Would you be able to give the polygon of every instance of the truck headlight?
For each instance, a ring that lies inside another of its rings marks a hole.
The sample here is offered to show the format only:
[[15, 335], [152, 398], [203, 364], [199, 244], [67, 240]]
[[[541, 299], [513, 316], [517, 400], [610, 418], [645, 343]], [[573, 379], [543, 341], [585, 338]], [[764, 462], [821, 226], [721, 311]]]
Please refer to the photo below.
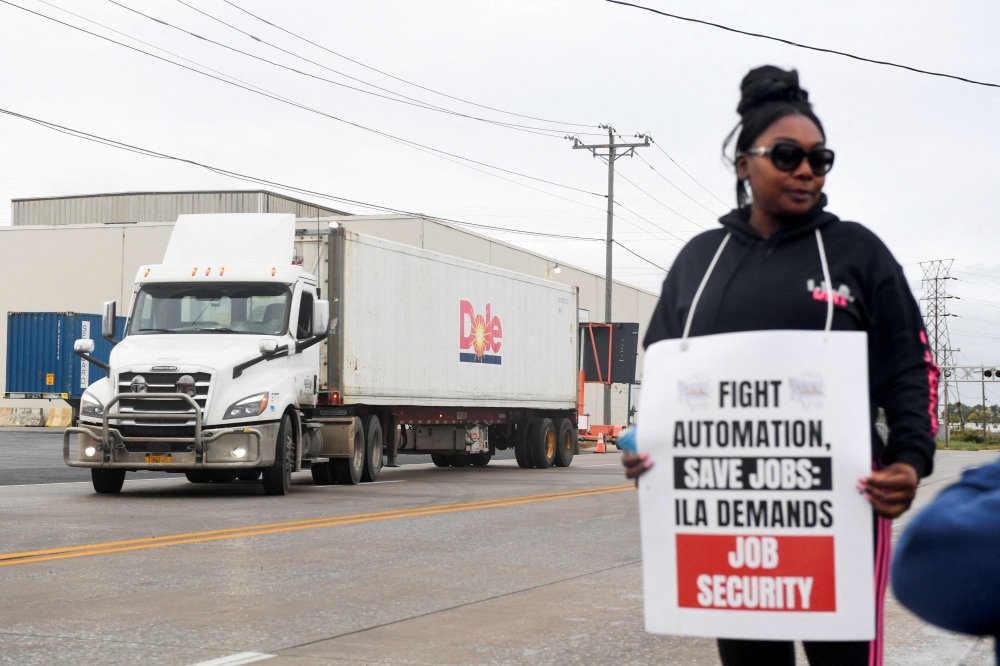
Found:
[[81, 402], [81, 417], [101, 418], [103, 417], [104, 405], [101, 403], [89, 393], [85, 393], [82, 397]]
[[267, 407], [268, 403], [268, 393], [261, 393], [243, 399], [228, 407], [223, 418], [227, 420], [240, 418], [255, 417], [263, 413]]

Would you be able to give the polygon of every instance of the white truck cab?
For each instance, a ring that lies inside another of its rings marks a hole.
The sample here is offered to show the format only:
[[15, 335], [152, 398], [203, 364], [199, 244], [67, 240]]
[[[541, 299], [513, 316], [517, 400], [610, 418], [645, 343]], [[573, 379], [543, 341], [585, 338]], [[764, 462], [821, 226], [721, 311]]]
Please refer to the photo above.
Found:
[[[71, 466], [90, 467], [97, 492], [118, 492], [128, 470], [153, 469], [182, 472], [195, 483], [263, 478], [265, 493], [281, 495], [288, 490], [291, 472], [300, 468], [303, 454], [323, 435], [304, 426], [309, 410], [316, 405], [319, 385], [319, 343], [327, 338], [330, 322], [329, 302], [320, 298], [315, 277], [293, 263], [295, 220], [292, 214], [180, 215], [161, 264], [141, 266], [137, 274], [126, 335], [112, 350], [107, 377], [91, 385], [82, 396], [79, 425], [65, 430], [63, 459]], [[105, 337], [113, 336], [115, 303], [105, 303]], [[92, 363], [93, 341], [78, 340], [74, 349]], [[78, 455], [70, 457], [69, 438], [78, 434]]]

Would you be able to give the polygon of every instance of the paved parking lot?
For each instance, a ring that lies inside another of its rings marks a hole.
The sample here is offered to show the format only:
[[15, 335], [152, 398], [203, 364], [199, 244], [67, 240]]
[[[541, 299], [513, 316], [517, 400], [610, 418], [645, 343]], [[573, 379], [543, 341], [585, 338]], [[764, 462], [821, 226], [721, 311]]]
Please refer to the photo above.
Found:
[[[581, 454], [569, 469], [519, 470], [512, 460], [496, 460], [486, 468], [439, 469], [415, 459], [385, 471], [377, 484], [314, 487], [307, 472], [298, 474], [288, 497], [265, 497], [255, 484], [193, 485], [175, 475], [130, 475], [120, 496], [98, 496], [76, 470], [64, 469], [51, 433], [0, 433], [0, 664], [92, 663], [188, 665], [222, 658], [222, 663], [323, 664], [717, 664], [713, 640], [646, 635], [642, 630], [642, 595], [637, 508], [633, 489], [623, 484], [616, 454]], [[886, 664], [948, 664], [968, 652], [974, 641], [924, 625], [889, 599]], [[967, 467], [994, 460], [996, 453], [941, 452], [936, 472], [921, 489], [920, 505]], [[967, 664], [992, 663], [985, 642]], [[3, 559], [3, 554], [22, 553], [17, 559]]]

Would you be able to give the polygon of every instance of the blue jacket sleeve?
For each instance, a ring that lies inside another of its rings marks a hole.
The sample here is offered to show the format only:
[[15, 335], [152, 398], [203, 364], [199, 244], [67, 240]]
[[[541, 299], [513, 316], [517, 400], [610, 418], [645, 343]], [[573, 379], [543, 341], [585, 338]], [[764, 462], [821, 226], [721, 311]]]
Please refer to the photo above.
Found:
[[910, 522], [899, 540], [892, 566], [892, 581], [894, 592], [901, 603], [924, 620], [950, 630], [979, 635], [1000, 635], [1000, 497], [1000, 460], [990, 465], [965, 471], [960, 481], [944, 490]]

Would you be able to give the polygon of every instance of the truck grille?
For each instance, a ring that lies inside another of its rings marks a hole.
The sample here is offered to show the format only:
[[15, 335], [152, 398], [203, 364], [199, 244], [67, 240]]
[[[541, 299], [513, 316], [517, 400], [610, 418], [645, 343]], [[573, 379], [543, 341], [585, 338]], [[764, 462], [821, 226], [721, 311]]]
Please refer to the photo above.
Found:
[[182, 453], [194, 450], [194, 445], [190, 444], [173, 442], [124, 442], [125, 450], [131, 453]]
[[[135, 376], [140, 375], [146, 380], [148, 393], [177, 393], [176, 384], [183, 375], [191, 375], [195, 381], [195, 401], [204, 411], [210, 386], [211, 374], [202, 372], [191, 373], [175, 372], [151, 372], [145, 373], [125, 372], [118, 375], [118, 392], [124, 394], [131, 393], [131, 382]], [[125, 414], [136, 412], [181, 414], [194, 412], [189, 403], [182, 399], [136, 399], [122, 398], [118, 404], [118, 413]], [[164, 424], [179, 425], [177, 421], [164, 421]], [[148, 425], [156, 422], [142, 421]], [[193, 420], [187, 423], [193, 425]]]

